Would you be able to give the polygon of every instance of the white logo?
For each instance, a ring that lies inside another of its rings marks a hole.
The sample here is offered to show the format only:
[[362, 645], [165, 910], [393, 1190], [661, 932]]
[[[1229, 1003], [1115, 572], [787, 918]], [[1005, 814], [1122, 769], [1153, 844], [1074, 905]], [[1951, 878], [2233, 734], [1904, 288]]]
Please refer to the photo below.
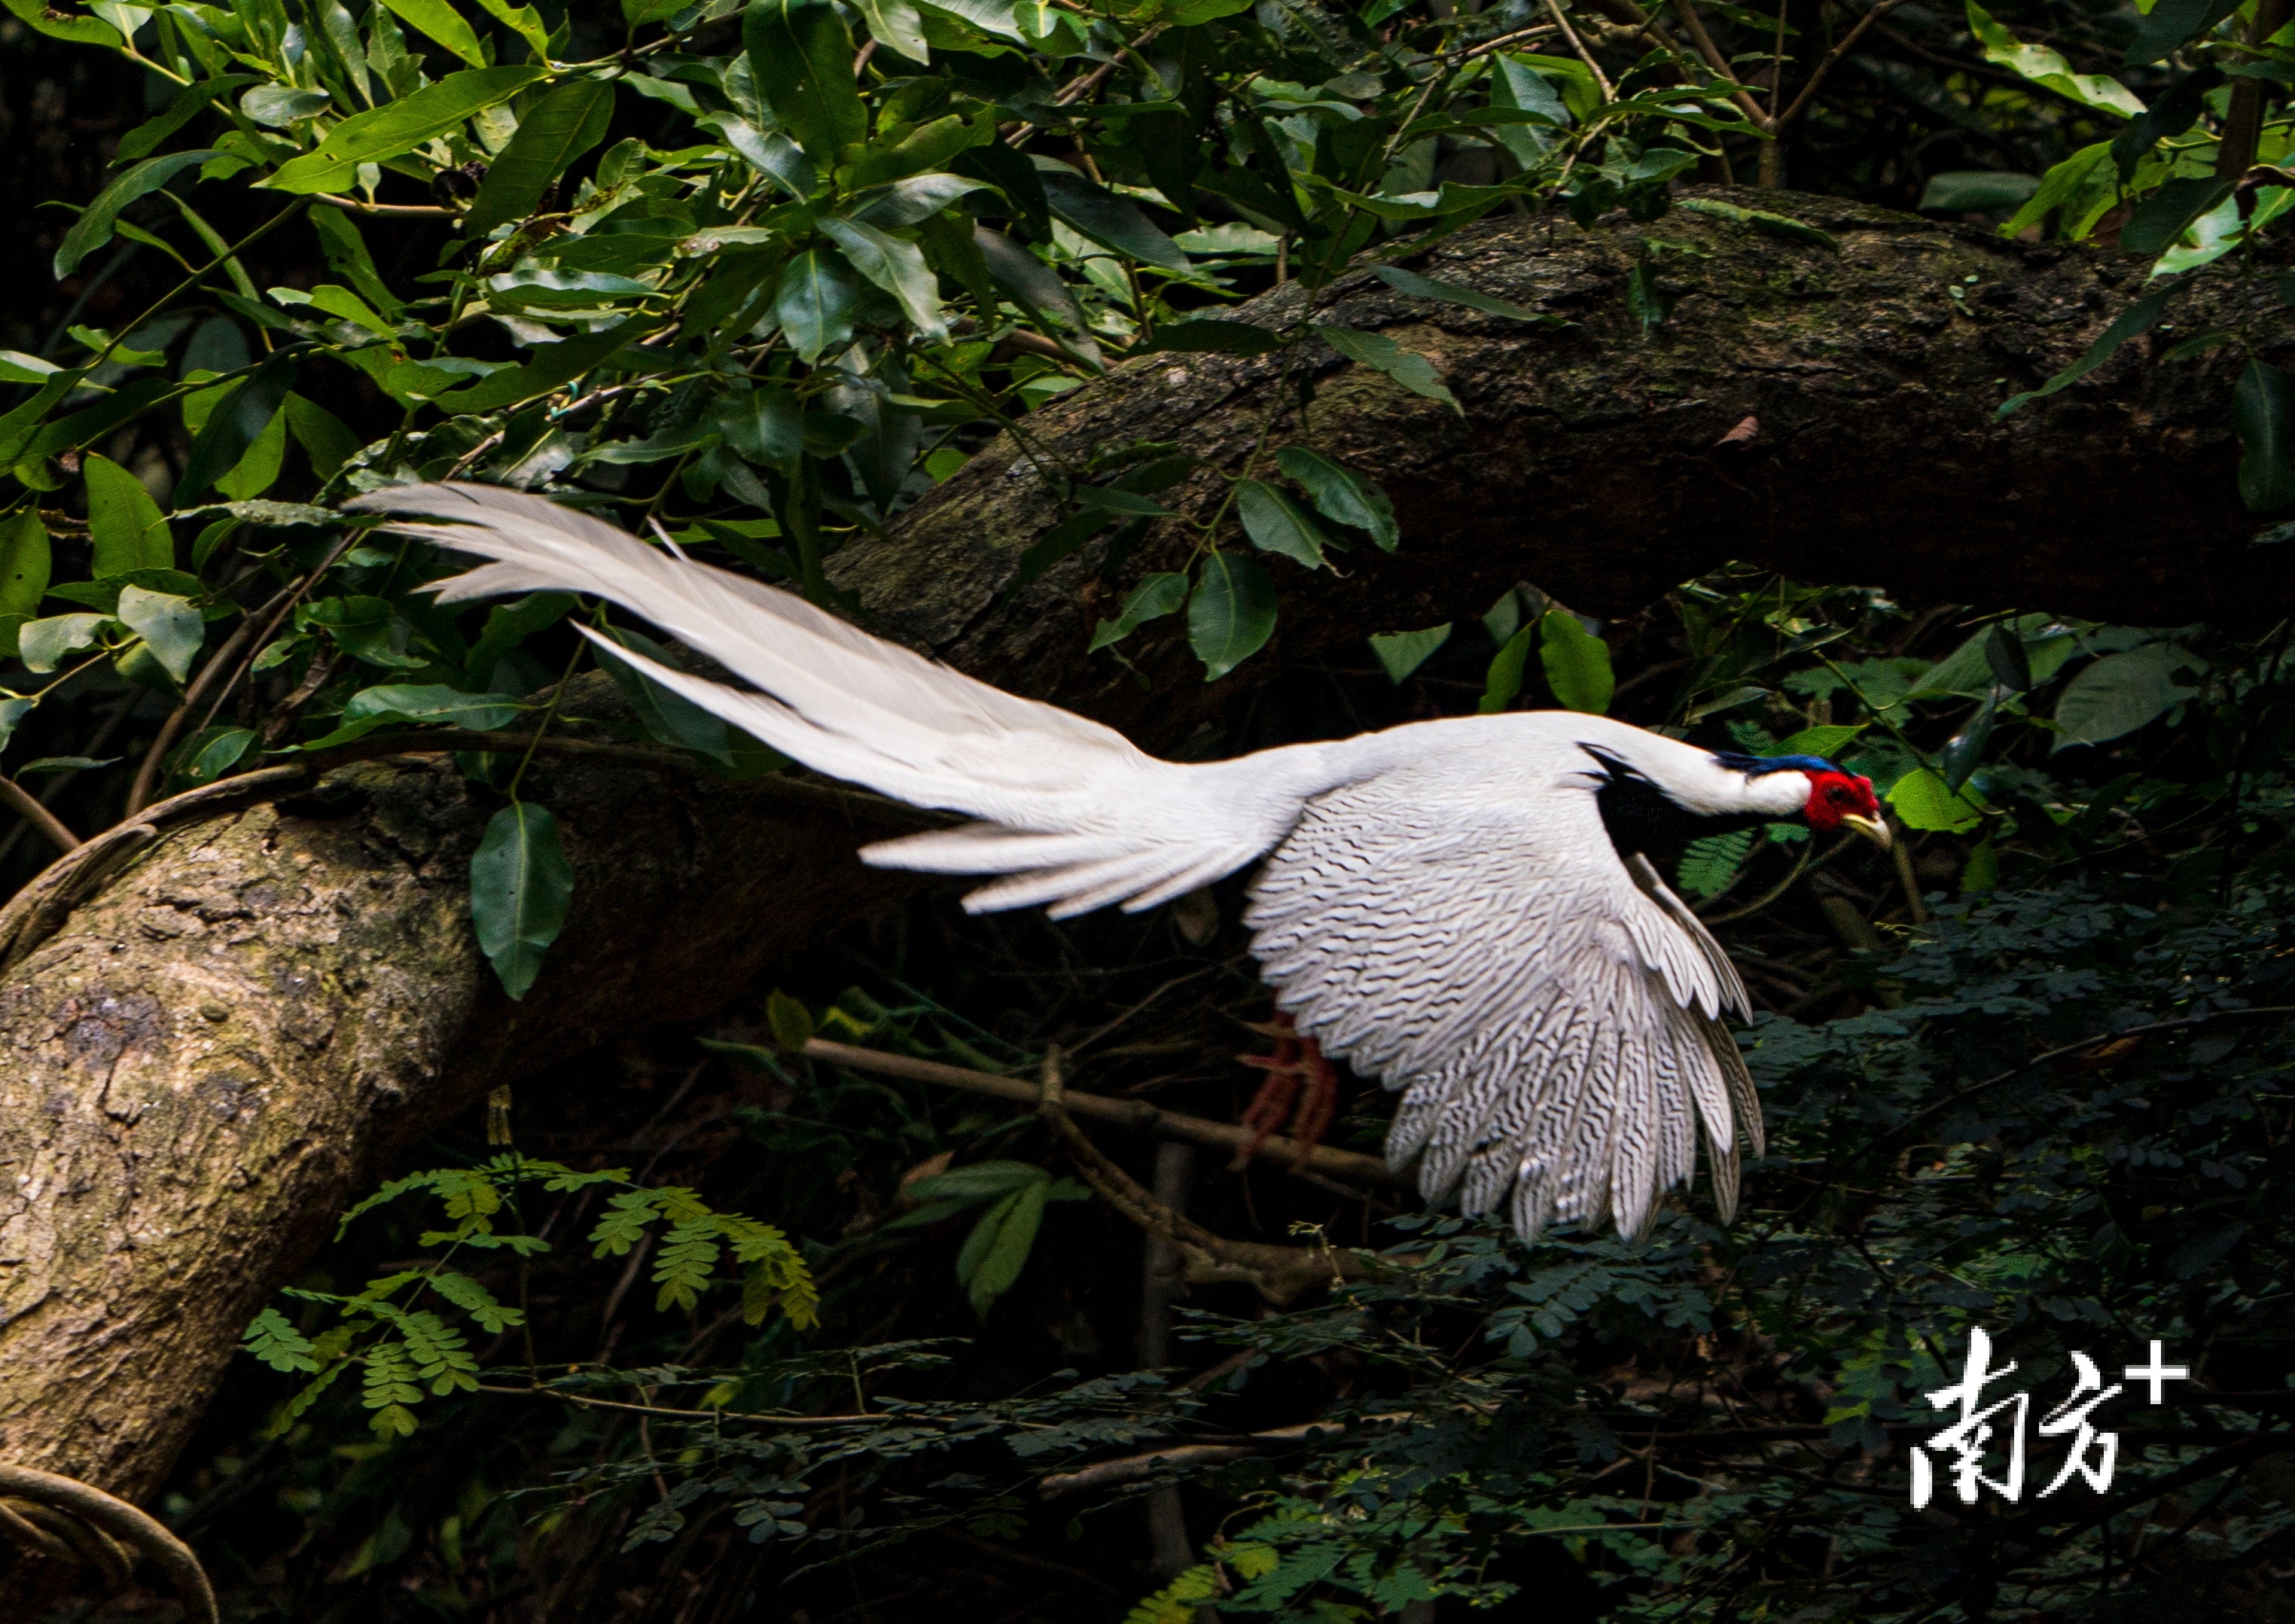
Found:
[[[2013, 1361], [1994, 1369], [1989, 1334], [1976, 1328], [1971, 1334], [1960, 1382], [1926, 1393], [1929, 1403], [1940, 1410], [1957, 1408], [1957, 1419], [1912, 1449], [1910, 1498], [1914, 1508], [1926, 1507], [1934, 1495], [1934, 1460], [1948, 1463], [1954, 1489], [1964, 1505], [1975, 1505], [1985, 1488], [2014, 1503], [2021, 1499], [2025, 1474], [2025, 1427], [2031, 1395], [2008, 1391], [1985, 1404], [1985, 1389], [2018, 1370]], [[2091, 1417], [2097, 1408], [2124, 1391], [2122, 1382], [2106, 1386], [2097, 1365], [2085, 1352], [2072, 1351], [2075, 1382], [2070, 1396], [2043, 1416], [2037, 1429], [2042, 1437], [2072, 1436], [2064, 1463], [2038, 1498], [2054, 1494], [2077, 1474], [2096, 1493], [2108, 1491], [2117, 1457], [2119, 1435], [2098, 1431]], [[2152, 1341], [2147, 1365], [2125, 1367], [2126, 1381], [2148, 1384], [2150, 1406], [2161, 1404], [2163, 1383], [2190, 1378], [2189, 1367], [2165, 1363], [2162, 1342]], [[1986, 1475], [1983, 1463], [1990, 1454], [2005, 1455], [2005, 1465], [1999, 1476]], [[2005, 1432], [2002, 1443], [1994, 1444], [1996, 1432]]]

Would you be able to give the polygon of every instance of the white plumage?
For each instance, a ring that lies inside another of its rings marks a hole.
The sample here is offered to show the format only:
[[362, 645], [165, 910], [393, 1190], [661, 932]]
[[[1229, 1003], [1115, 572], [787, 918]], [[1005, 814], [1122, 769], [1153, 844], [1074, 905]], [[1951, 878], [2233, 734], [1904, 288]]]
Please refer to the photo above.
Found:
[[484, 486], [434, 485], [380, 490], [350, 507], [424, 517], [391, 527], [494, 560], [439, 586], [445, 602], [545, 589], [597, 594], [629, 608], [764, 690], [746, 693], [614, 649], [656, 681], [819, 771], [976, 822], [865, 846], [872, 866], [999, 877], [964, 899], [972, 912], [1042, 904], [1062, 918], [1115, 903], [1139, 911], [1264, 859], [1246, 918], [1264, 974], [1301, 1033], [1404, 1095], [1386, 1148], [1396, 1166], [1421, 1156], [1421, 1193], [1477, 1214], [1506, 1204], [1525, 1238], [1553, 1220], [1645, 1231], [1665, 1189], [1691, 1180], [1702, 1135], [1723, 1218], [1734, 1208], [1742, 1146], [1760, 1149], [1760, 1111], [1723, 1013], [1749, 1013], [1744, 985], [1723, 951], [1644, 858], [1621, 859], [1597, 806], [1606, 771], [1643, 775], [1686, 811], [1725, 816], [1797, 816], [1809, 786], [1798, 771], [1749, 776], [1700, 749], [1597, 715], [1523, 713], [1413, 723], [1342, 741], [1286, 747], [1226, 762], [1182, 765], [1149, 757], [1107, 726], [1002, 691], [860, 631], [784, 592], [666, 554], [600, 521], [531, 495]]

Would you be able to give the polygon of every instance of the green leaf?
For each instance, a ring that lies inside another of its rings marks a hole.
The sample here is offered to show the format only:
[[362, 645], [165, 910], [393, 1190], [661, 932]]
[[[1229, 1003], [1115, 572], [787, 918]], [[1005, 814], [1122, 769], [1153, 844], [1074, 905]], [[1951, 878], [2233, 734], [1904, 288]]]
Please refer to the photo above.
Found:
[[1256, 479], [1244, 479], [1236, 484], [1235, 495], [1241, 521], [1254, 547], [1287, 557], [1311, 569], [1320, 569], [1326, 562], [1325, 549], [1333, 544], [1313, 520], [1274, 487]]
[[858, 290], [851, 266], [842, 255], [831, 249], [812, 249], [797, 256], [784, 270], [775, 295], [775, 317], [801, 360], [811, 365], [824, 353], [850, 342], [853, 333], [853, 318]]
[[258, 83], [258, 76], [243, 72], [198, 80], [176, 91], [166, 109], [158, 116], [135, 127], [120, 139], [113, 162], [130, 163], [144, 159], [158, 146], [204, 110], [214, 101], [240, 87]]
[[1869, 724], [1820, 724], [1798, 731], [1761, 754], [1774, 756], [1803, 755], [1834, 761], [1839, 751], [1863, 732]]
[[75, 613], [31, 620], [18, 630], [19, 656], [30, 672], [45, 673], [55, 671], [67, 655], [93, 647], [100, 629], [111, 616], [94, 613]]
[[62, 369], [41, 358], [15, 350], [0, 350], [0, 383], [19, 384], [38, 384]]
[[1255, 558], [1236, 552], [1214, 551], [1205, 556], [1188, 606], [1190, 647], [1205, 666], [1207, 681], [1225, 675], [1263, 646], [1272, 634], [1277, 616], [1277, 596], [1271, 578]]
[[2058, 730], [2053, 749], [2104, 743], [2144, 728], [2200, 691], [2182, 680], [2187, 671], [2205, 671], [2205, 661], [2175, 643], [2153, 643], [2103, 657], [2079, 673], [2068, 684], [2057, 702], [2054, 719]]
[[886, 48], [922, 65], [929, 62], [929, 53], [920, 16], [909, 0], [853, 0], [873, 37]]
[[2206, 176], [2188, 176], [2169, 181], [2136, 208], [2121, 229], [2118, 243], [2124, 251], [2142, 255], [2157, 255], [2175, 246], [2194, 222], [2211, 212], [2233, 193], [2233, 182]]
[[2063, 206], [2086, 191], [2091, 180], [2111, 159], [2114, 143], [2100, 142], [2083, 147], [2069, 158], [2049, 168], [2043, 175], [2038, 188], [2012, 218], [2000, 226], [2001, 234], [2012, 236], [2043, 222], [2051, 211]]
[[262, 85], [249, 90], [240, 99], [240, 110], [248, 118], [268, 126], [282, 127], [327, 110], [333, 98], [324, 90], [306, 90], [286, 86]]
[[2249, 509], [2258, 511], [2274, 510], [2295, 501], [2295, 465], [2290, 461], [2291, 442], [2295, 442], [2295, 380], [2286, 372], [2258, 359], [2250, 361], [2234, 388], [2234, 421], [2242, 451], [2238, 469], [2238, 490]]
[[545, 953], [562, 930], [573, 886], [573, 871], [564, 854], [555, 819], [546, 809], [528, 803], [514, 803], [494, 814], [470, 863], [471, 913], [479, 944], [510, 998], [521, 999], [537, 976]]
[[1958, 833], [1976, 827], [1982, 822], [1981, 812], [1968, 792], [1955, 793], [1937, 773], [1922, 767], [1899, 779], [1886, 797], [1906, 826], [1917, 830]]
[[2062, 54], [2044, 45], [2022, 44], [1974, 0], [1966, 0], [1965, 11], [1971, 32], [1976, 36], [1987, 60], [2085, 107], [2131, 118], [2144, 110], [2144, 103], [2116, 81], [2105, 76], [2074, 74]]
[[529, 5], [512, 5], [506, 0], [478, 0], [482, 8], [497, 20], [512, 29], [526, 44], [536, 63], [545, 62], [549, 57], [549, 29], [537, 9]]
[[214, 149], [203, 149], [147, 159], [110, 183], [80, 214], [62, 240], [52, 260], [53, 274], [60, 281], [72, 274], [85, 258], [110, 240], [119, 213], [129, 205], [163, 187], [183, 170], [219, 155]]
[[1189, 257], [1130, 200], [1125, 199], [1066, 168], [1041, 168], [1037, 176], [1049, 209], [1082, 234], [1118, 253], [1168, 269], [1185, 272], [1190, 265]]
[[1687, 210], [1752, 226], [1762, 233], [1785, 240], [1801, 241], [1837, 252], [1840, 246], [1838, 240], [1827, 233], [1793, 217], [1771, 211], [1752, 208], [1714, 199], [1684, 199], [1678, 206]]
[[[701, 754], [731, 767], [733, 763], [726, 722], [691, 701], [665, 688], [631, 663], [615, 657], [610, 650], [600, 649], [602, 659], [625, 698], [629, 700], [649, 734], [664, 744]], [[622, 647], [671, 670], [682, 669], [678, 661], [661, 645], [636, 632], [609, 627], [602, 634]]]
[[776, 1044], [784, 1053], [801, 1053], [814, 1035], [814, 1025], [810, 1014], [804, 1003], [780, 989], [775, 989], [769, 998], [767, 1007], [768, 1025]]
[[458, 72], [400, 99], [352, 116], [331, 128], [316, 150], [290, 159], [261, 185], [282, 192], [304, 194], [340, 190], [355, 183], [358, 165], [384, 162], [458, 127], [471, 115], [507, 100], [546, 75], [546, 70], [535, 65], [475, 69]]
[[217, 402], [198, 433], [173, 496], [178, 506], [193, 502], [238, 466], [273, 423], [298, 377], [298, 369], [290, 351], [281, 350], [269, 356], [255, 372], [239, 381]]
[[1098, 621], [1087, 650], [1093, 652], [1125, 639], [1143, 623], [1173, 614], [1188, 603], [1189, 579], [1184, 573], [1164, 572], [1147, 575], [1127, 597], [1116, 618]]
[[527, 110], [508, 144], [493, 160], [460, 230], [466, 237], [482, 237], [502, 224], [523, 220], [535, 212], [551, 184], [562, 177], [568, 167], [605, 136], [614, 110], [615, 91], [610, 79], [584, 78], [557, 86]]
[[1522, 690], [1528, 654], [1536, 627], [1523, 624], [1507, 639], [1493, 657], [1486, 672], [1485, 690], [1477, 705], [1478, 714], [1490, 714], [1501, 713], [1511, 706]]
[[2158, 0], [2140, 20], [2123, 61], [2129, 68], [2146, 66], [2161, 61], [2192, 39], [2214, 29], [2221, 21], [2241, 9], [2242, 0]]
[[2168, 298], [2182, 287], [2180, 282], [2162, 287], [2141, 298], [2120, 314], [2078, 360], [2037, 388], [2014, 395], [1996, 410], [1996, 420], [2004, 419], [2030, 401], [2052, 396], [2084, 378], [2109, 359], [2127, 340], [2149, 331], [2162, 317]]
[[178, 779], [195, 785], [213, 781], [238, 763], [260, 738], [254, 730], [243, 727], [213, 726], [201, 731], [174, 754], [169, 762], [169, 771]]
[[991, 1209], [975, 1227], [958, 1259], [956, 1273], [976, 1315], [984, 1318], [994, 1302], [1016, 1283], [1031, 1253], [1045, 1207], [1046, 1182], [1039, 1180], [1019, 1189]]
[[283, 404], [287, 428], [304, 452], [314, 474], [323, 484], [333, 477], [346, 461], [361, 449], [362, 440], [349, 427], [330, 412], [302, 396], [290, 393]]
[[276, 479], [282, 468], [287, 440], [287, 424], [283, 400], [282, 409], [273, 413], [259, 434], [232, 469], [214, 481], [215, 489], [226, 497], [241, 502], [260, 496]]
[[483, 68], [486, 62], [475, 33], [469, 23], [444, 0], [380, 0], [387, 7], [411, 26], [475, 68]]
[[482, 1284], [461, 1274], [442, 1269], [434, 1270], [426, 1277], [426, 1284], [443, 1299], [469, 1312], [480, 1329], [491, 1334], [526, 1322], [522, 1311], [501, 1303]]
[[916, 245], [855, 219], [824, 218], [818, 222], [821, 230], [843, 249], [845, 259], [867, 280], [894, 297], [918, 333], [930, 342], [943, 342], [948, 335], [939, 297], [937, 279]]
[[1371, 635], [1368, 640], [1375, 655], [1393, 683], [1398, 686], [1446, 643], [1453, 630], [1452, 622], [1416, 631]]
[[1758, 831], [1747, 828], [1702, 837], [1688, 844], [1676, 870], [1679, 888], [1700, 899], [1715, 897], [1728, 889], [1738, 875], [1752, 848]]
[[1366, 531], [1383, 551], [1394, 552], [1399, 541], [1399, 531], [1391, 502], [1378, 484], [1318, 452], [1304, 446], [1283, 446], [1277, 453], [1277, 462], [1284, 474], [1305, 489], [1318, 510], [1327, 518]]
[[143, 639], [169, 675], [179, 684], [184, 681], [204, 638], [205, 621], [200, 610], [184, 598], [151, 592], [137, 585], [128, 585], [121, 591], [115, 617]]
[[1346, 358], [1384, 373], [1410, 392], [1438, 401], [1464, 415], [1462, 407], [1442, 380], [1431, 361], [1417, 352], [1407, 350], [1383, 334], [1319, 324], [1313, 331]]
[[267, 1366], [281, 1372], [316, 1373], [322, 1367], [314, 1356], [317, 1345], [305, 1337], [275, 1309], [265, 1308], [244, 1332], [243, 1348]]
[[743, 13], [743, 36], [754, 84], [779, 122], [823, 172], [834, 166], [845, 146], [865, 139], [869, 117], [855, 87], [853, 70], [853, 47], [835, 7], [826, 0], [755, 0]]
[[658, 324], [658, 317], [636, 314], [611, 328], [567, 339], [547, 346], [529, 363], [492, 372], [478, 382], [434, 397], [435, 404], [450, 413], [467, 414], [495, 411], [559, 388], [588, 372], [625, 347], [645, 336]]
[[93, 572], [99, 578], [124, 575], [137, 568], [173, 567], [174, 541], [159, 505], [135, 475], [100, 454], [89, 453], [84, 463], [89, 524], [94, 546]]
[[0, 523], [0, 657], [16, 657], [18, 630], [36, 615], [50, 584], [52, 557], [50, 538], [34, 504], [28, 504], [14, 516]]
[[1916, 207], [1921, 211], [1984, 212], [2019, 208], [2041, 189], [2042, 178], [2029, 174], [1996, 170], [1956, 170], [1932, 174]]
[[1669, 318], [1673, 304], [1658, 288], [1653, 265], [1645, 257], [1629, 271], [1625, 285], [1628, 307], [1639, 324], [1642, 336], [1646, 339]]
[[1548, 611], [1540, 621], [1540, 659], [1549, 685], [1557, 700], [1568, 709], [1592, 714], [1606, 714], [1615, 685], [1609, 652], [1603, 641], [1588, 631], [1574, 615], [1559, 609]]
[[1158, 326], [1155, 331], [1154, 349], [1186, 353], [1221, 353], [1237, 355], [1272, 354], [1285, 347], [1286, 339], [1279, 333], [1253, 323], [1211, 318], [1195, 318]]
[[1171, 510], [1147, 495], [1122, 486], [1077, 486], [1074, 492], [1076, 501], [1084, 508], [1107, 513], [1162, 518], [1175, 517]]
[[1561, 324], [1562, 318], [1444, 281], [1432, 278], [1394, 266], [1376, 266], [1374, 273], [1388, 285], [1407, 295], [1446, 302], [1488, 314], [1515, 320], [1547, 324]]

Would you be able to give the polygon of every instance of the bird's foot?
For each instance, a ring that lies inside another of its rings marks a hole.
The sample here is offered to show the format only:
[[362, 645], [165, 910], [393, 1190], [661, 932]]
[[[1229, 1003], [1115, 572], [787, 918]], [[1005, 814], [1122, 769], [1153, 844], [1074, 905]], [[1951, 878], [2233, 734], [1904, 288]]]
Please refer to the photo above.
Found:
[[1254, 1134], [1231, 1164], [1238, 1170], [1255, 1155], [1270, 1136], [1288, 1124], [1296, 1156], [1303, 1160], [1332, 1122], [1337, 1105], [1337, 1074], [1313, 1038], [1298, 1035], [1291, 1015], [1278, 1011], [1270, 1022], [1251, 1027], [1273, 1040], [1274, 1054], [1237, 1056], [1239, 1063], [1263, 1070], [1268, 1076], [1242, 1115], [1241, 1123]]

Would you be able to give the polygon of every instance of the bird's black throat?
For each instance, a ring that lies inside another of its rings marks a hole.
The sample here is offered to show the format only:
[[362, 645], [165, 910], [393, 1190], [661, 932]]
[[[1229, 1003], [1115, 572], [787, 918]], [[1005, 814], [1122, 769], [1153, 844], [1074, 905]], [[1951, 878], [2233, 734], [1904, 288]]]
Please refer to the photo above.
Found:
[[1764, 826], [1777, 820], [1768, 814], [1701, 814], [1682, 807], [1650, 779], [1621, 759], [1592, 746], [1581, 746], [1601, 765], [1602, 782], [1595, 796], [1605, 828], [1621, 861], [1637, 853], [1644, 854], [1662, 874], [1672, 874], [1688, 844], [1709, 836]]

